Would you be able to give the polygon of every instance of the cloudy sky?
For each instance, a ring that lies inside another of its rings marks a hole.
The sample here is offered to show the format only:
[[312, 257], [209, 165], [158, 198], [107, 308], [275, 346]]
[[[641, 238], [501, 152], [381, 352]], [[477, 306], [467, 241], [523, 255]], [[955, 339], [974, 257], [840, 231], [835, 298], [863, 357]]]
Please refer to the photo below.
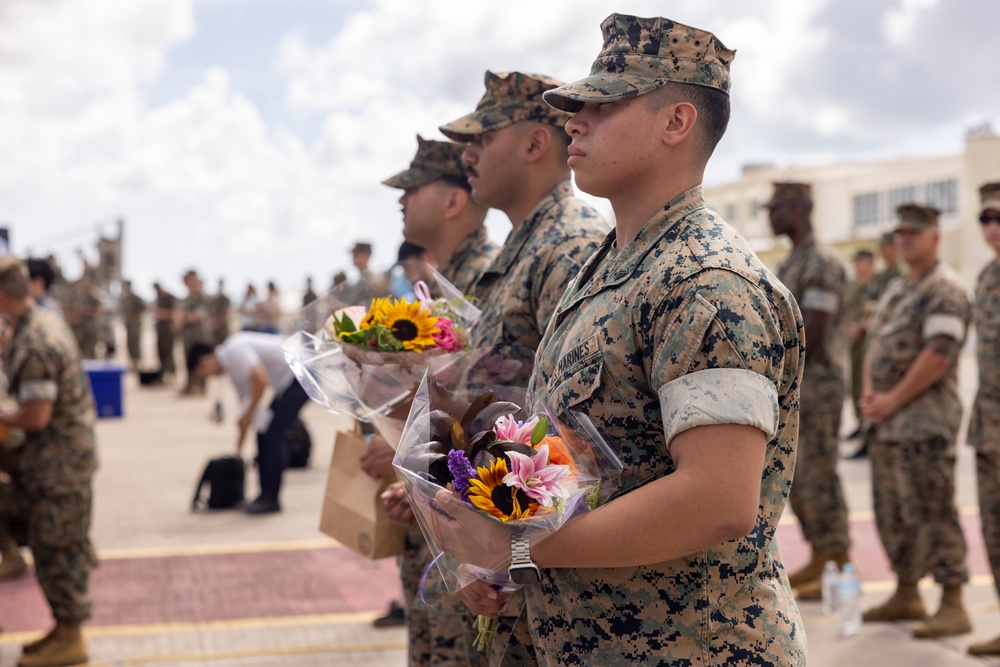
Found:
[[[211, 282], [224, 275], [233, 294], [249, 280], [275, 279], [288, 291], [299, 289], [306, 273], [324, 287], [334, 272], [348, 266], [347, 249], [356, 238], [375, 241], [377, 265], [389, 265], [401, 240], [397, 193], [379, 182], [409, 164], [418, 134], [439, 139], [436, 127], [471, 110], [481, 94], [484, 70], [543, 72], [569, 81], [585, 75], [601, 44], [598, 24], [612, 11], [656, 16], [669, 4], [670, 18], [711, 30], [738, 53], [733, 66], [733, 120], [706, 177], [711, 184], [735, 179], [745, 163], [796, 164], [959, 152], [966, 127], [1000, 120], [1000, 60], [994, 49], [1000, 6], [993, 0], [676, 0], [670, 2], [571, 0], [483, 2], [428, 0], [0, 0], [0, 224], [10, 227], [15, 252], [56, 253], [71, 276], [78, 271], [75, 248], [92, 245], [98, 228], [120, 217], [126, 221], [124, 271], [143, 287], [156, 278], [177, 286], [182, 269], [196, 265]], [[490, 234], [501, 240], [509, 223], [502, 214], [490, 214]]]

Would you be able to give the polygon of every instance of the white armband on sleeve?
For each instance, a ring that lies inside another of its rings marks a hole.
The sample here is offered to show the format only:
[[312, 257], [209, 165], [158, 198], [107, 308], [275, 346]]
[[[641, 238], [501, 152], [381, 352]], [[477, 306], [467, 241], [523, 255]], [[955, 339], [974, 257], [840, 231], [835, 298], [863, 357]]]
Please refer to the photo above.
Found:
[[52, 380], [39, 380], [35, 381], [27, 381], [20, 384], [18, 395], [18, 402], [22, 405], [29, 402], [39, 400], [48, 401], [54, 403], [58, 395], [58, 390], [56, 382]]
[[779, 416], [777, 388], [766, 376], [748, 370], [736, 369], [707, 369], [682, 376], [662, 386], [658, 392], [667, 443], [679, 433], [692, 428], [709, 425], [736, 424], [753, 426], [763, 431], [769, 441], [776, 435]]
[[802, 301], [800, 305], [802, 310], [814, 310], [824, 312], [833, 315], [837, 313], [839, 309], [839, 299], [837, 294], [829, 291], [812, 288], [804, 290]]
[[965, 323], [958, 315], [938, 314], [933, 314], [926, 317], [924, 322], [922, 332], [923, 339], [926, 340], [939, 336], [948, 336], [959, 342], [963, 340], [965, 333]]

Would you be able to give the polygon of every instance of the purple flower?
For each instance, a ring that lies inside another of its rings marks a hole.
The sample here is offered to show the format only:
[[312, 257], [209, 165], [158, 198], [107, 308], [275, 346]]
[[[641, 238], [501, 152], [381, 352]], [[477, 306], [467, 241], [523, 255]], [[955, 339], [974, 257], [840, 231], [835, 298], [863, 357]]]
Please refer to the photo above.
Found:
[[448, 453], [448, 469], [453, 478], [453, 488], [455, 493], [463, 500], [468, 502], [468, 498], [467, 494], [469, 486], [469, 480], [476, 476], [476, 472], [464, 452], [460, 450], [454, 449]]

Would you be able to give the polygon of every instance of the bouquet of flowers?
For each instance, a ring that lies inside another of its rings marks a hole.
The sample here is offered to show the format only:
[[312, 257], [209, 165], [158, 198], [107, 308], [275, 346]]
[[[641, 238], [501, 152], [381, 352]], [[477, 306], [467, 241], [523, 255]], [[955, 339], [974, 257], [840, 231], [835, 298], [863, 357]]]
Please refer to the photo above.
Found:
[[[484, 354], [477, 350], [441, 371], [429, 370], [418, 391], [393, 462], [419, 524], [435, 557], [435, 563], [449, 590], [456, 591], [478, 578], [491, 584], [498, 590], [513, 591], [520, 587], [508, 577], [509, 546], [490, 556], [492, 563], [475, 567], [458, 562], [440, 547], [434, 525], [441, 517], [456, 520], [439, 506], [437, 494], [446, 490], [473, 510], [467, 525], [462, 524], [463, 538], [473, 542], [484, 538], [484, 521], [532, 531], [534, 543], [557, 530], [571, 518], [606, 501], [617, 488], [621, 464], [584, 414], [567, 414], [557, 418], [543, 407], [530, 415], [521, 404], [497, 398], [499, 392], [511, 393], [507, 384], [494, 388], [484, 381], [483, 367], [497, 368], [496, 351]], [[497, 618], [479, 618], [477, 648], [487, 650], [496, 631]]]
[[[300, 312], [297, 318], [299, 328], [284, 344], [286, 359], [308, 396], [331, 411], [368, 422], [378, 422], [379, 430], [397, 437], [409, 410], [409, 402], [431, 360], [456, 353], [468, 345], [467, 331], [481, 314], [461, 293], [429, 265], [423, 264], [418, 281], [412, 286], [416, 297], [413, 301], [393, 297], [376, 298], [367, 303], [352, 303], [351, 290], [333, 290]], [[321, 322], [319, 330], [306, 328]]]

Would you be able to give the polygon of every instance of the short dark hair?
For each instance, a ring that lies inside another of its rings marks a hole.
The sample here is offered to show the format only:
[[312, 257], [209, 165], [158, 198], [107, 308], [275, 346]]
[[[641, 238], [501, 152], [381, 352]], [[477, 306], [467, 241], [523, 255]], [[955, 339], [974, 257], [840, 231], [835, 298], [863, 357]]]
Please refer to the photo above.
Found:
[[187, 369], [188, 373], [194, 373], [201, 359], [206, 356], [215, 354], [215, 347], [209, 344], [201, 342], [195, 342], [189, 347], [187, 355]]
[[50, 264], [46, 260], [34, 258], [29, 258], [27, 262], [29, 277], [32, 281], [40, 277], [43, 281], [45, 291], [48, 291], [54, 279], [54, 272]]
[[467, 176], [459, 176], [451, 174], [446, 174], [437, 179], [437, 181], [451, 187], [455, 187], [463, 189], [468, 193], [471, 193], [471, 185], [469, 184]]
[[871, 250], [865, 249], [860, 249], [854, 253], [852, 259], [855, 260], [863, 259], [871, 261], [874, 261], [874, 254]]
[[700, 141], [703, 151], [703, 155], [706, 160], [710, 157], [726, 131], [731, 114], [730, 95], [718, 89], [701, 85], [673, 82], [668, 83], [646, 95], [652, 111], [658, 111], [668, 104], [678, 102], [687, 102], [694, 106], [698, 112], [696, 128], [700, 134]]
[[421, 255], [425, 252], [424, 248], [405, 239], [399, 248], [397, 258], [397, 263], [401, 263], [413, 259], [420, 259]]

